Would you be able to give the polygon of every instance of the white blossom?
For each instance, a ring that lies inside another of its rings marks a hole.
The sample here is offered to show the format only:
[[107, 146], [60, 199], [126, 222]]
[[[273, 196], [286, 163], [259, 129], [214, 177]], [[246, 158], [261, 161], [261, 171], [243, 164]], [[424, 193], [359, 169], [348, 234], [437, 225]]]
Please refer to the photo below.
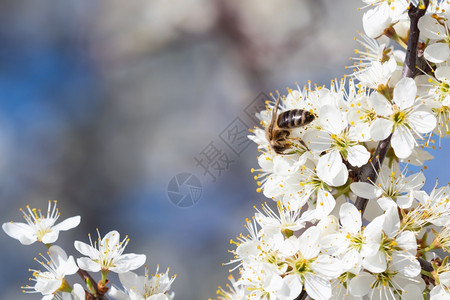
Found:
[[[364, 231], [368, 241], [368, 245], [378, 250], [371, 255], [367, 255], [364, 259], [362, 264], [365, 269], [375, 273], [381, 273], [386, 271], [388, 264], [395, 267], [399, 273], [407, 277], [414, 277], [419, 275], [421, 268], [419, 263], [416, 258], [417, 246], [415, 235], [412, 231], [400, 231], [400, 221], [396, 208], [391, 208], [383, 215], [376, 218], [368, 225]], [[372, 227], [369, 226], [375, 224], [377, 225]]]
[[412, 299], [419, 300], [423, 299], [422, 294], [419, 292], [424, 285], [419, 276], [412, 278], [402, 276], [394, 266], [390, 266], [386, 271], [379, 273], [362, 272], [351, 279], [349, 287], [351, 295], [362, 297], [367, 295], [369, 299], [378, 300], [397, 300], [399, 295], [402, 295], [401, 299]]
[[24, 245], [28, 245], [38, 241], [46, 244], [50, 244], [56, 241], [58, 238], [60, 231], [65, 231], [73, 228], [79, 225], [81, 219], [80, 216], [75, 216], [67, 219], [57, 224], [55, 224], [60, 215], [58, 208], [56, 207], [57, 201], [54, 201], [54, 206], [49, 200], [47, 214], [43, 215], [41, 211], [35, 208], [31, 209], [27, 205], [27, 212], [21, 209], [21, 210], [27, 223], [16, 222], [4, 223], [2, 226], [3, 230], [11, 237], [20, 241]]
[[66, 275], [70, 275], [74, 274], [78, 271], [78, 267], [75, 262], [74, 258], [71, 256], [68, 257], [64, 250], [58, 246], [54, 245], [49, 248], [48, 254], [50, 259], [46, 259], [43, 255], [44, 262], [37, 260], [46, 271], [33, 270], [33, 278], [29, 280], [36, 282], [33, 287], [29, 286], [23, 287], [25, 292], [32, 293], [36, 293], [38, 292], [45, 296], [44, 299], [53, 299], [57, 291], [70, 292], [71, 288], [65, 279]]
[[170, 277], [168, 269], [165, 273], [159, 273], [159, 265], [154, 275], [149, 274], [147, 269], [144, 276], [140, 276], [130, 271], [124, 273], [120, 273], [119, 276], [120, 281], [125, 290], [126, 291], [122, 291], [113, 286], [109, 292], [109, 294], [113, 299], [124, 300], [172, 300], [174, 297], [174, 292], [170, 293], [169, 291], [174, 280], [175, 280], [176, 276]]
[[425, 49], [424, 52], [424, 57], [429, 61], [433, 63], [440, 63], [445, 62], [450, 54], [450, 51], [448, 41], [449, 37], [448, 24], [449, 26], [448, 20], [445, 15], [439, 14], [440, 15], [432, 14], [427, 14], [419, 19], [418, 25], [422, 36], [427, 39], [430, 39], [431, 41]]
[[81, 269], [92, 272], [105, 271], [112, 271], [118, 273], [124, 273], [138, 268], [144, 264], [146, 259], [146, 256], [142, 254], [123, 254], [129, 240], [127, 235], [121, 242], [119, 232], [115, 231], [111, 231], [105, 235], [102, 239], [98, 231], [98, 240], [93, 243], [89, 234], [90, 245], [79, 241], [75, 241], [74, 246], [81, 254], [88, 256], [88, 257], [77, 258], [77, 262]]
[[371, 129], [370, 134], [373, 139], [377, 141], [384, 140], [392, 133], [391, 144], [397, 157], [402, 158], [406, 158], [410, 155], [417, 144], [416, 137], [421, 137], [421, 135], [433, 131], [436, 126], [436, 118], [427, 108], [416, 101], [417, 88], [413, 79], [409, 78], [402, 78], [396, 85], [394, 89], [393, 103], [391, 105], [388, 100], [379, 98], [379, 106], [384, 109], [375, 109], [376, 113], [386, 118], [379, 118], [375, 120]]
[[376, 251], [372, 244], [367, 244], [367, 238], [362, 229], [362, 221], [360, 213], [352, 203], [344, 203], [340, 208], [340, 218], [341, 228], [335, 233], [330, 234], [323, 239], [324, 248], [327, 249], [330, 254], [340, 257], [344, 271], [357, 274], [360, 271], [362, 263], [362, 259], [367, 256], [374, 255]]
[[450, 263], [440, 266], [436, 271], [436, 283], [437, 283], [430, 292], [430, 300], [444, 300], [449, 299], [450, 295]]
[[418, 89], [418, 95], [422, 98], [425, 105], [430, 108], [432, 112], [437, 118], [437, 125], [435, 131], [440, 137], [450, 134], [449, 124], [450, 114], [450, 66], [438, 66], [434, 73], [435, 77], [430, 77], [423, 75], [416, 78]]
[[389, 169], [387, 166], [383, 166], [378, 175], [377, 181], [375, 183], [355, 182], [350, 185], [352, 192], [361, 197], [371, 200], [377, 200], [381, 208], [385, 211], [392, 207], [396, 207], [397, 206], [404, 209], [410, 208], [413, 202], [413, 192], [421, 189], [425, 182], [425, 177], [422, 172], [415, 173], [407, 177], [405, 175], [407, 168], [402, 172], [395, 172], [393, 168]]

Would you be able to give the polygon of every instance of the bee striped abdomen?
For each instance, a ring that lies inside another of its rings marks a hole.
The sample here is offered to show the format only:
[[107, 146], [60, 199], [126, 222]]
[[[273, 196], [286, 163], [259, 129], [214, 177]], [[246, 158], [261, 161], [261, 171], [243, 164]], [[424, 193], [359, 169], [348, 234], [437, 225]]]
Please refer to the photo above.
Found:
[[300, 127], [308, 124], [314, 120], [314, 115], [309, 112], [310, 111], [299, 109], [294, 109], [287, 111], [283, 112], [278, 116], [277, 120], [277, 124], [279, 128], [283, 128], [287, 129]]

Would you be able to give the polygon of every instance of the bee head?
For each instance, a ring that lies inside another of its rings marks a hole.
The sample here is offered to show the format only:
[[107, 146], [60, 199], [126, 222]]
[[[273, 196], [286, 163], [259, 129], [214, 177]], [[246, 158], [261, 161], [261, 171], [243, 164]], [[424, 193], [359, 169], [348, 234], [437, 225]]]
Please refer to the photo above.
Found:
[[288, 148], [290, 148], [285, 145], [279, 144], [273, 144], [272, 147], [274, 151], [278, 154], [282, 154], [280, 155], [286, 154], [284, 153]]
[[305, 116], [304, 124], [306, 124], [310, 123], [315, 119], [315, 115], [312, 113], [308, 111], [307, 110], [304, 116]]

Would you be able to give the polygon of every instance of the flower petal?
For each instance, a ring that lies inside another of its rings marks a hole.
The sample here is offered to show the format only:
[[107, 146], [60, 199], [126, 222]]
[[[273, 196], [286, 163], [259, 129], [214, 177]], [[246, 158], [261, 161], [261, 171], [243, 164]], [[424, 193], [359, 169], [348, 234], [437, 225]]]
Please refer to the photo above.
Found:
[[448, 82], [450, 81], [450, 66], [441, 66], [437, 68], [436, 69], [434, 73], [435, 76], [439, 81]]
[[373, 38], [377, 38], [383, 34], [385, 29], [391, 25], [392, 20], [389, 13], [389, 6], [385, 5], [381, 5], [374, 8], [375, 9], [371, 9], [364, 13], [363, 18], [363, 27], [365, 32], [368, 37]]
[[[57, 289], [61, 286], [62, 280], [60, 279], [54, 278], [52, 275], [52, 278], [50, 278], [43, 280], [38, 280], [35, 285], [34, 287], [36, 291], [38, 291], [44, 295], [50, 295], [57, 291]], [[53, 299], [53, 295], [51, 295], [51, 298], [48, 299]]]
[[342, 166], [342, 158], [338, 150], [333, 150], [328, 153], [320, 157], [317, 166], [317, 174], [319, 178], [327, 183], [332, 182], [337, 175], [338, 175], [341, 170]]
[[410, 78], [402, 78], [396, 85], [394, 89], [394, 93], [393, 98], [394, 103], [398, 105], [401, 110], [406, 109], [410, 107], [414, 104], [417, 92], [417, 88], [414, 79]]
[[6, 234], [15, 239], [19, 240], [21, 244], [25, 245], [29, 245], [37, 241], [37, 237], [34, 232], [32, 228], [27, 224], [18, 222], [10, 222], [2, 224], [2, 228]]
[[286, 276], [283, 279], [284, 284], [288, 285], [289, 291], [289, 295], [287, 295], [287, 299], [295, 299], [301, 292], [303, 288], [303, 285], [301, 281], [300, 276], [292, 274], [291, 276], [291, 274]]
[[323, 126], [323, 129], [327, 131], [332, 134], [340, 134], [348, 125], [343, 113], [339, 109], [333, 105], [327, 105], [320, 108], [319, 117]]
[[67, 260], [67, 255], [65, 251], [60, 247], [56, 245], [54, 245], [49, 248], [49, 254], [51, 261], [53, 261], [58, 267], [62, 262]]
[[349, 203], [345, 203], [341, 205], [339, 214], [340, 218], [340, 221], [343, 227], [349, 232], [353, 234], [358, 233], [361, 228], [362, 223], [361, 216], [361, 215], [358, 210], [353, 204]]
[[370, 136], [374, 141], [378, 141], [386, 139], [392, 132], [393, 128], [393, 122], [390, 120], [379, 118], [372, 123], [372, 124], [370, 128]]
[[118, 231], [114, 230], [113, 230], [109, 232], [102, 238], [102, 239], [100, 243], [100, 248], [103, 249], [107, 250], [108, 248], [111, 249], [115, 246], [120, 244], [120, 234]]
[[365, 257], [362, 264], [364, 268], [372, 272], [376, 273], [380, 273], [385, 271], [387, 267], [386, 256], [383, 252], [379, 251], [376, 254], [371, 256]]
[[415, 277], [419, 275], [421, 271], [421, 267], [419, 262], [413, 254], [407, 252], [405, 253], [397, 251], [392, 254], [391, 267], [396, 270], [402, 275], [410, 278]]
[[148, 298], [146, 299], [149, 300], [170, 300], [167, 295], [163, 294], [164, 293], [160, 293], [158, 294], [152, 295]]
[[397, 208], [397, 205], [395, 201], [388, 197], [384, 197], [384, 196], [377, 200], [377, 202], [380, 208], [384, 211], [386, 211], [393, 208]]
[[343, 162], [341, 165], [341, 168], [338, 174], [331, 181], [326, 184], [329, 184], [331, 186], [336, 187], [344, 185], [347, 182], [349, 174], [348, 175], [348, 170], [345, 164]]
[[431, 113], [427, 111], [419, 110], [415, 110], [417, 111], [412, 112], [408, 118], [408, 122], [412, 125], [417, 132], [424, 134], [424, 133], [428, 133], [434, 130], [436, 126], [437, 122], [437, 120], [435, 116]]
[[341, 274], [342, 272], [342, 266], [339, 260], [328, 255], [320, 255], [315, 261], [311, 263], [311, 267], [316, 274], [320, 274], [327, 278], [335, 278]]
[[439, 276], [439, 281], [443, 284], [447, 286], [450, 286], [450, 272], [446, 271], [448, 272], [441, 273]]
[[390, 209], [385, 212], [385, 218], [383, 224], [383, 230], [386, 235], [390, 238], [393, 238], [397, 233], [400, 226], [400, 222], [399, 215], [397, 211], [397, 207]]
[[373, 199], [377, 198], [382, 195], [382, 190], [378, 188], [371, 184], [364, 182], [355, 182], [350, 185], [351, 190], [354, 193], [358, 196], [367, 199]]
[[298, 239], [298, 246], [300, 251], [304, 257], [304, 258], [309, 259], [315, 257], [319, 254], [320, 250], [320, 246], [319, 242], [320, 236], [320, 230], [316, 227], [312, 227], [308, 228]]
[[347, 159], [348, 157], [348, 162], [353, 166], [360, 167], [367, 163], [370, 157], [370, 154], [367, 150], [363, 145], [354, 145], [356, 146], [349, 147], [348, 150], [348, 154]]
[[403, 188], [407, 189], [401, 192], [408, 192], [412, 190], [420, 190], [423, 186], [425, 184], [425, 180], [426, 180], [425, 176], [422, 172], [418, 172], [407, 177], [405, 181], [405, 187]]
[[99, 257], [99, 251], [95, 248], [83, 242], [79, 241], [75, 241], [74, 244], [75, 249], [80, 252], [80, 253], [93, 259], [98, 259]]
[[80, 224], [81, 218], [80, 216], [73, 216], [75, 217], [71, 217], [52, 227], [53, 230], [61, 231], [65, 231], [76, 227]]
[[82, 269], [91, 272], [99, 272], [101, 269], [100, 265], [89, 258], [85, 257], [82, 257], [77, 259], [77, 263], [80, 269]]
[[416, 284], [408, 284], [403, 287], [402, 300], [423, 300], [422, 289]]
[[[114, 286], [111, 286], [111, 288], [108, 293], [108, 294], [112, 299], [123, 300], [130, 300], [130, 297], [124, 292], [118, 289]], [[83, 296], [83, 300], [85, 299]]]
[[259, 156], [258, 157], [258, 163], [260, 167], [264, 170], [272, 170], [273, 168], [273, 157], [266, 153], [264, 153]]
[[[73, 296], [73, 300], [85, 300], [85, 293], [84, 289], [80, 284], [76, 283], [73, 286], [73, 291], [72, 289], [71, 295]], [[119, 299], [115, 297], [114, 297], [114, 299]], [[111, 290], [113, 288], [112, 286]]]
[[404, 231], [400, 233], [397, 235], [396, 240], [398, 247], [402, 248], [404, 250], [409, 251], [412, 255], [413, 253], [414, 255], [417, 250], [417, 244], [416, 237], [414, 233], [410, 231]]
[[365, 272], [361, 272], [361, 273], [352, 279], [351, 280], [349, 286], [350, 291], [352, 295], [361, 297], [368, 294], [370, 292], [372, 284], [375, 280], [373, 276]]
[[443, 25], [442, 25], [434, 18], [433, 18], [431, 14], [426, 14], [428, 15], [425, 15], [419, 19], [418, 24], [420, 30], [420, 34], [429, 39], [436, 40], [440, 40], [445, 38], [446, 36], [446, 30]]
[[333, 196], [330, 192], [320, 189], [317, 191], [317, 195], [316, 212], [318, 217], [323, 217], [328, 215], [334, 208], [336, 204], [336, 202]]
[[145, 263], [146, 259], [146, 255], [142, 254], [138, 254], [130, 253], [131, 254], [127, 254], [121, 255], [119, 259], [115, 261], [114, 265], [116, 266], [110, 268], [111, 271], [118, 273], [122, 273], [134, 270], [140, 267]]
[[440, 284], [439, 284], [432, 289], [430, 293], [430, 300], [447, 300], [450, 295], [448, 294], [450, 294], [448, 291], [447, 293], [446, 287]]
[[447, 44], [443, 43], [437, 43], [429, 45], [425, 48], [424, 53], [424, 58], [433, 63], [441, 63], [447, 60], [450, 53], [450, 50]]
[[407, 194], [409, 195], [402, 195], [397, 197], [396, 201], [399, 208], [406, 209], [410, 208], [413, 202], [413, 199], [412, 194]]
[[59, 231], [55, 230], [52, 228], [50, 232], [46, 233], [45, 234], [42, 238], [42, 243], [47, 244], [51, 244], [55, 242], [58, 239], [59, 235]]
[[75, 274], [79, 269], [77, 265], [73, 256], [69, 256], [67, 260], [62, 267], [62, 272], [63, 270], [64, 274], [69, 275]]
[[325, 300], [330, 298], [332, 294], [331, 285], [329, 281], [317, 275], [313, 274], [306, 273], [305, 276], [305, 284], [304, 282], [306, 292], [311, 298], [319, 300]]
[[331, 139], [330, 134], [324, 131], [322, 131], [311, 129], [306, 132], [302, 139], [307, 145], [310, 150], [315, 153], [320, 153], [330, 148], [331, 144]]
[[368, 101], [370, 105], [374, 108], [376, 114], [379, 115], [386, 117], [390, 116], [393, 112], [392, 110], [392, 106], [386, 98], [382, 95], [376, 92], [373, 92], [369, 97]]
[[412, 152], [416, 143], [415, 139], [409, 129], [405, 126], [398, 126], [394, 132], [391, 139], [391, 144], [394, 150], [395, 155], [400, 158], [407, 158]]
[[122, 285], [126, 290], [130, 290], [134, 287], [138, 289], [136, 290], [139, 290], [144, 287], [142, 285], [142, 287], [138, 284], [139, 282], [139, 276], [133, 272], [130, 271], [126, 272], [125, 272], [118, 274], [120, 282]]
[[360, 253], [355, 249], [350, 249], [352, 250], [347, 251], [342, 258], [343, 270], [344, 271], [348, 271], [355, 274], [359, 273], [360, 271], [361, 266], [362, 262], [362, 257]]

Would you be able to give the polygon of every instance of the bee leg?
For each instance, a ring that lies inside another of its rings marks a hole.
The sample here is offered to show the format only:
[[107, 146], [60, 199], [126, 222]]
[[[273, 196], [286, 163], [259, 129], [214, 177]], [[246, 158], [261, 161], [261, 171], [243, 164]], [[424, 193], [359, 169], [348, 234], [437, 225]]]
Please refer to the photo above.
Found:
[[307, 146], [305, 142], [300, 138], [296, 137], [291, 137], [288, 139], [294, 140], [301, 143], [306, 149], [307, 151], [311, 151], [310, 150]]

